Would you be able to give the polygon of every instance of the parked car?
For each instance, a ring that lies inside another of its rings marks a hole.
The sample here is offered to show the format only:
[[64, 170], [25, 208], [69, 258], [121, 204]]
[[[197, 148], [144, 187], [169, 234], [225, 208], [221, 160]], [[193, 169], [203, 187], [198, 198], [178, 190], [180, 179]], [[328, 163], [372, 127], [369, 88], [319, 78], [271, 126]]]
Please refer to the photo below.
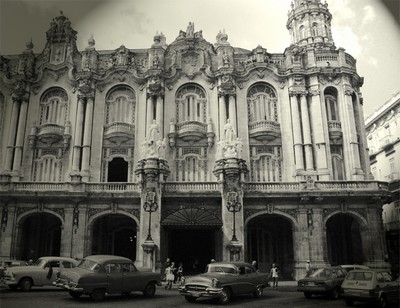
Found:
[[333, 299], [339, 298], [341, 289], [341, 285], [346, 275], [346, 271], [340, 267], [329, 267], [327, 268], [322, 268], [316, 269], [308, 276], [298, 281], [298, 285], [297, 290], [304, 293], [304, 295], [307, 299], [311, 298], [313, 294], [320, 295], [329, 295]]
[[369, 267], [364, 265], [354, 264], [351, 264], [347, 265], [338, 265], [342, 268], [346, 270], [346, 272], [348, 272], [352, 270], [361, 269], [369, 269]]
[[107, 294], [123, 294], [127, 295], [132, 291], [142, 291], [145, 296], [150, 297], [154, 296], [156, 289], [156, 285], [161, 286], [161, 274], [143, 270], [139, 271], [131, 260], [125, 257], [110, 255], [93, 255], [85, 258], [79, 263], [78, 267], [67, 272], [63, 272], [54, 284], [55, 286], [66, 289], [73, 298], [78, 298], [84, 294], [88, 295], [95, 301], [100, 301], [104, 299]]
[[268, 284], [268, 273], [262, 273], [258, 271], [250, 264], [243, 262], [215, 262], [207, 265], [206, 268], [205, 273], [186, 278], [183, 282], [179, 289], [180, 294], [183, 295], [188, 302], [194, 302], [198, 298], [202, 297], [211, 298], [215, 298], [219, 300], [220, 304], [225, 304], [229, 302], [232, 296], [249, 293], [254, 295], [254, 297], [259, 297], [263, 295], [263, 290]]
[[20, 266], [25, 266], [29, 264], [25, 261], [21, 260], [2, 260], [4, 261], [0, 261], [0, 284], [2, 284], [3, 283], [4, 275], [5, 270], [9, 267]]
[[364, 269], [362, 270], [353, 270], [349, 272], [342, 283], [343, 297], [348, 306], [352, 306], [355, 301], [375, 303], [381, 307], [387, 307], [387, 303], [393, 301], [399, 302], [400, 282], [399, 278], [394, 280], [389, 270]]
[[71, 269], [77, 266], [78, 261], [72, 258], [53, 256], [46, 256], [38, 259], [33, 265], [13, 267], [10, 267], [5, 270], [4, 277], [4, 283], [9, 286], [10, 289], [15, 290], [19, 288], [23, 291], [30, 291], [33, 286], [51, 286], [56, 279], [58, 274], [61, 270]]

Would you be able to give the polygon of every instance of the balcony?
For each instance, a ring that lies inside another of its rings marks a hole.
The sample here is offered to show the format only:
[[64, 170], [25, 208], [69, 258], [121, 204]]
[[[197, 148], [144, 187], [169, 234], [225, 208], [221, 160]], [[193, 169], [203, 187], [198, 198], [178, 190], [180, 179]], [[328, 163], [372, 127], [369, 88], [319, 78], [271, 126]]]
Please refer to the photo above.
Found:
[[132, 124], [121, 122], [114, 122], [104, 126], [104, 138], [109, 141], [115, 143], [121, 143], [134, 140], [135, 134], [135, 126]]
[[53, 144], [63, 139], [64, 131], [65, 127], [57, 124], [45, 124], [38, 127], [38, 131], [37, 136], [38, 140], [44, 143], [49, 144]]
[[340, 139], [342, 138], [342, 133], [341, 122], [339, 121], [328, 121], [328, 126], [329, 138], [333, 140]]
[[185, 141], [193, 142], [198, 141], [202, 139], [207, 139], [207, 124], [195, 121], [187, 121], [185, 122], [176, 124], [176, 127], [177, 137]]
[[253, 122], [249, 124], [249, 131], [250, 137], [254, 138], [260, 141], [264, 141], [266, 140], [270, 141], [280, 137], [281, 136], [280, 125], [279, 123], [273, 121], [263, 120], [264, 121], [259, 121]]
[[383, 148], [381, 149], [386, 150], [390, 148], [393, 142], [393, 139], [391, 135], [387, 135], [385, 136], [379, 140], [379, 144], [380, 148]]

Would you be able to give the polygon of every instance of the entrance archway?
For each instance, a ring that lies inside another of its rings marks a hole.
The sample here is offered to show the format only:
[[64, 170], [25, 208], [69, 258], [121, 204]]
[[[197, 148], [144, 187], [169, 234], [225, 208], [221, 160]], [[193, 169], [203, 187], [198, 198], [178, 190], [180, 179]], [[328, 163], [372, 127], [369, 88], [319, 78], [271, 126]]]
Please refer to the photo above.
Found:
[[54, 215], [47, 213], [35, 213], [26, 217], [19, 223], [20, 227], [20, 231], [16, 258], [23, 260], [34, 260], [43, 256], [60, 256], [61, 228], [62, 225], [60, 219]]
[[270, 270], [272, 263], [276, 263], [279, 266], [284, 278], [291, 278], [293, 270], [293, 265], [294, 257], [293, 246], [292, 225], [290, 221], [276, 214], [264, 214], [251, 219], [247, 225], [247, 261], [257, 260], [259, 270], [264, 272]]
[[326, 223], [328, 258], [331, 265], [350, 264], [362, 264], [363, 260], [362, 253], [362, 244], [360, 230], [360, 226], [357, 220], [353, 217], [347, 214], [337, 214], [329, 218]]
[[178, 265], [181, 261], [184, 269], [184, 274], [193, 274], [203, 272], [206, 265], [213, 259], [219, 260], [222, 256], [222, 252], [220, 248], [222, 245], [222, 234], [221, 230], [222, 222], [214, 213], [205, 209], [197, 208], [185, 208], [176, 211], [167, 216], [162, 222], [163, 230], [161, 242], [167, 244], [162, 246], [162, 257], [169, 258]]
[[137, 231], [137, 226], [134, 220], [126, 216], [119, 214], [111, 214], [109, 215], [103, 216], [97, 219], [93, 222], [92, 235], [92, 254], [107, 254], [123, 256], [135, 261], [136, 259]]

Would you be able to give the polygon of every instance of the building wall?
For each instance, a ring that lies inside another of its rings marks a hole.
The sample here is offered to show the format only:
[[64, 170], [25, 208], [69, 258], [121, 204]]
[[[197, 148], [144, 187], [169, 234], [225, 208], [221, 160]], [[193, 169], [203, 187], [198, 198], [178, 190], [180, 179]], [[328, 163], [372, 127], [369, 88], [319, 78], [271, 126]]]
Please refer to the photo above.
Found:
[[[214, 244], [208, 247], [201, 238], [190, 245], [192, 250], [198, 249], [203, 264], [213, 253], [217, 259], [230, 260], [264, 259], [260, 266], [266, 270], [274, 262], [280, 262], [287, 277], [297, 278], [304, 275], [306, 260], [311, 260], [315, 266], [348, 262], [361, 262], [376, 267], [386, 266], [381, 215], [381, 207], [390, 195], [386, 182], [370, 181], [360, 90], [364, 80], [356, 73], [356, 60], [333, 44], [330, 28], [330, 14], [326, 5], [317, 0], [303, 4], [296, 2], [290, 13], [287, 26], [294, 42], [282, 53], [270, 54], [261, 45], [251, 51], [231, 46], [227, 34], [219, 32], [215, 44], [208, 43], [192, 23], [168, 46], [164, 35], [156, 35], [152, 46], [146, 49], [130, 49], [122, 45], [114, 51], [96, 51], [94, 38], [90, 38], [86, 49], [77, 51], [76, 33], [66, 16], [55, 17], [47, 34], [47, 43], [41, 54], [33, 55], [31, 43], [20, 55], [0, 57], [0, 107], [5, 115], [1, 127], [0, 168], [1, 182], [2, 224], [0, 256], [37, 257], [44, 253], [67, 255], [80, 258], [92, 253], [116, 253], [124, 245], [134, 245], [130, 257], [143, 266], [159, 269], [164, 258], [182, 251], [177, 242], [189, 240], [179, 233], [197, 232]], [[335, 237], [335, 227], [345, 230], [340, 240]], [[316, 11], [326, 18], [316, 18], [307, 13]], [[300, 17], [311, 20], [301, 25], [297, 24]], [[280, 227], [285, 233], [281, 244]], [[25, 241], [33, 244], [28, 248], [24, 246]]]

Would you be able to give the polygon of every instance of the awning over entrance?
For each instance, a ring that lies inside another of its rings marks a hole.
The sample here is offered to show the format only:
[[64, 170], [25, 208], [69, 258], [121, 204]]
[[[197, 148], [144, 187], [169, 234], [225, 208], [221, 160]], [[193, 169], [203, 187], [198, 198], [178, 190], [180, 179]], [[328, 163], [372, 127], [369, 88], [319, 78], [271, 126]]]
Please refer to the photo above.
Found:
[[166, 226], [175, 226], [184, 227], [186, 226], [192, 228], [197, 226], [198, 227], [214, 226], [215, 227], [222, 226], [222, 222], [220, 218], [218, 218], [215, 214], [210, 211], [206, 209], [198, 208], [184, 208], [176, 211], [168, 215], [162, 220], [161, 225]]

